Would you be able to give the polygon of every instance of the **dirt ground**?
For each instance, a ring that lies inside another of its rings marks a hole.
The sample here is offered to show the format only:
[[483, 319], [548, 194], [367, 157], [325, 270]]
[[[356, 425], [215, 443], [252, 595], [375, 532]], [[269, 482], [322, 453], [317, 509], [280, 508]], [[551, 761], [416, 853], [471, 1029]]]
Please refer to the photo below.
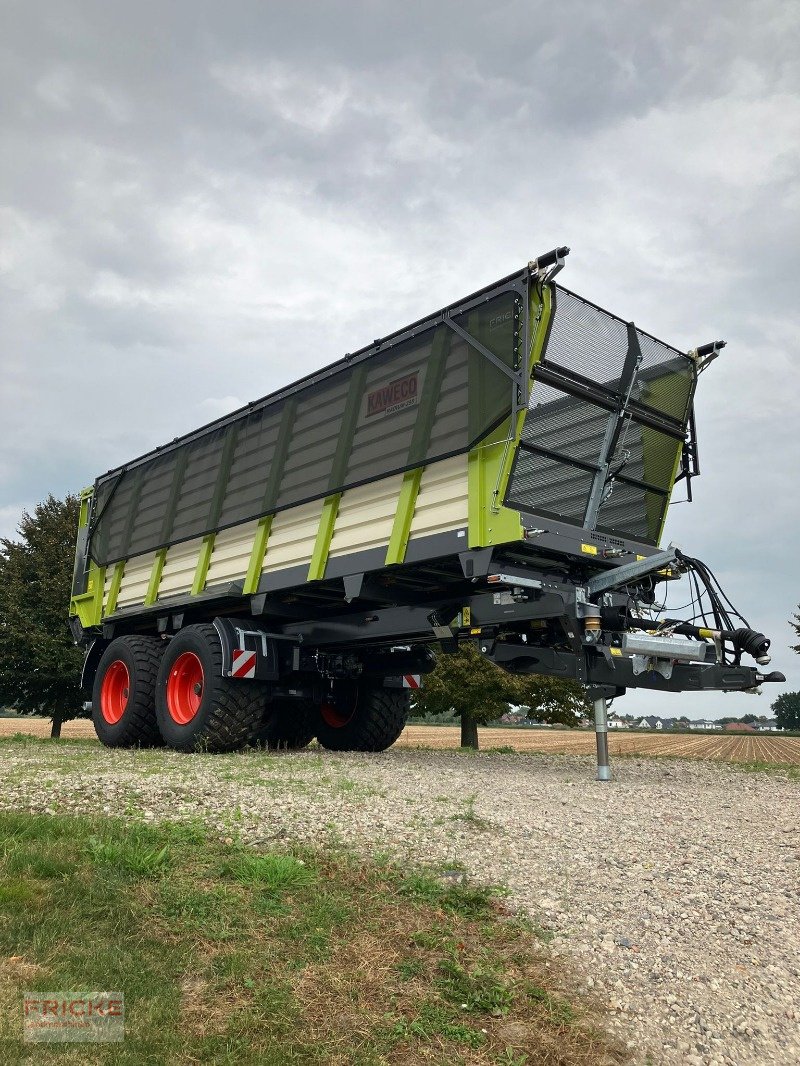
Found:
[[[611, 755], [635, 755], [681, 757], [719, 760], [727, 762], [765, 762], [800, 765], [800, 737], [745, 735], [708, 735], [640, 733], [634, 729], [609, 733], [609, 747]], [[593, 754], [595, 749], [594, 733], [590, 730], [542, 730], [485, 728], [478, 731], [482, 749], [510, 748], [518, 752], [541, 752], [555, 754]], [[459, 748], [459, 728], [409, 725], [395, 746], [403, 748], [429, 748], [448, 750]], [[0, 719], [0, 737], [20, 733], [42, 737], [49, 736], [50, 724], [47, 719], [23, 718]], [[83, 739], [96, 737], [90, 720], [77, 720], [63, 724], [62, 736], [67, 739]]]

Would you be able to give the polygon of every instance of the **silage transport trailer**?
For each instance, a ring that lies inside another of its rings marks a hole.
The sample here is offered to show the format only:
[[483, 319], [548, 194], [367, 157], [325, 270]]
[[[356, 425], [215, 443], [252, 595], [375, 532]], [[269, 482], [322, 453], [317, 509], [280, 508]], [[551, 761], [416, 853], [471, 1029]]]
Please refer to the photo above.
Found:
[[[377, 751], [392, 745], [404, 727], [411, 695], [442, 654], [475, 640], [482, 654], [507, 670], [577, 679], [594, 695], [602, 776], [606, 777], [605, 699], [635, 687], [673, 691], [746, 690], [783, 677], [740, 662], [746, 652], [764, 667], [770, 642], [733, 611], [705, 564], [659, 544], [673, 487], [699, 473], [692, 403], [699, 373], [718, 355], [722, 341], [683, 353], [554, 283], [568, 250], [561, 247], [502, 280], [257, 402], [102, 475], [82, 497], [70, 622], [75, 641], [87, 646], [84, 674], [99, 738], [109, 746], [164, 744], [180, 750], [229, 751], [254, 742], [300, 748], [316, 737], [327, 749]], [[670, 581], [687, 574], [698, 607], [688, 620], [665, 618], [658, 602]]]

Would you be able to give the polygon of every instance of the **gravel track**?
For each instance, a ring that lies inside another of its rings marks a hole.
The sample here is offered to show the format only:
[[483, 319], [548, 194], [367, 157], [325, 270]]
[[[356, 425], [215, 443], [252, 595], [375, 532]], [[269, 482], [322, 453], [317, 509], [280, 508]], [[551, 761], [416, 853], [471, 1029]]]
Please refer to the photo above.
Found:
[[309, 752], [186, 757], [175, 753], [107, 751], [94, 746], [2, 745], [3, 808], [63, 812], [92, 810], [152, 819], [201, 818], [220, 832], [262, 846], [277, 841], [342, 842], [362, 853], [387, 852], [417, 861], [463, 865], [472, 877], [507, 885], [513, 901], [553, 934], [552, 949], [570, 964], [584, 986], [609, 1004], [611, 1027], [630, 1043], [635, 1063], [746, 1066], [800, 1064], [800, 934], [795, 920], [800, 896], [800, 782], [781, 774], [744, 773], [711, 763], [627, 759], [617, 762], [612, 785], [595, 783], [591, 761], [577, 756], [468, 755], [397, 750], [370, 756]]

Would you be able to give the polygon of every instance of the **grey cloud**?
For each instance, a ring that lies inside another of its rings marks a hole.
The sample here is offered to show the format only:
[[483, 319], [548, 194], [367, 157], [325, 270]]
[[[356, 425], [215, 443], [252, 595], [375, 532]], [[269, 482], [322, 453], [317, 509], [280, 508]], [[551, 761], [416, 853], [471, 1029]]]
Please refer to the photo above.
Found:
[[[588, 2], [400, 5], [382, 2], [273, 5], [180, 0], [169, 3], [66, 2], [4, 5], [0, 51], [0, 89], [7, 104], [0, 134], [0, 324], [2, 331], [0, 515], [5, 523], [25, 503], [90, 482], [96, 474], [206, 420], [230, 397], [255, 398], [499, 276], [559, 242], [574, 246], [565, 284], [684, 348], [723, 335], [731, 345], [703, 379], [697, 405], [703, 464], [695, 506], [673, 506], [667, 532], [724, 573], [735, 602], [781, 646], [791, 642], [786, 620], [800, 595], [795, 563], [800, 507], [791, 488], [800, 462], [796, 300], [800, 118], [797, 14], [779, 1], [599, 6]], [[697, 713], [720, 713], [746, 697], [706, 697]], [[800, 671], [787, 651], [791, 687], [800, 688]]]

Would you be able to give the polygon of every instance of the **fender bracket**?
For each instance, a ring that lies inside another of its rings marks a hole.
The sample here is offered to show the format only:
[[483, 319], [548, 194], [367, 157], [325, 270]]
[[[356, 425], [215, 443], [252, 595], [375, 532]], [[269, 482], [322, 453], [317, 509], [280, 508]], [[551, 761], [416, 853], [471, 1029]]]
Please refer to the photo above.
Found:
[[277, 681], [280, 676], [279, 660], [276, 635], [259, 627], [257, 623], [248, 620], [247, 627], [235, 624], [237, 620], [220, 617], [216, 617], [213, 622], [219, 636], [222, 649], [222, 676], [245, 680]]

